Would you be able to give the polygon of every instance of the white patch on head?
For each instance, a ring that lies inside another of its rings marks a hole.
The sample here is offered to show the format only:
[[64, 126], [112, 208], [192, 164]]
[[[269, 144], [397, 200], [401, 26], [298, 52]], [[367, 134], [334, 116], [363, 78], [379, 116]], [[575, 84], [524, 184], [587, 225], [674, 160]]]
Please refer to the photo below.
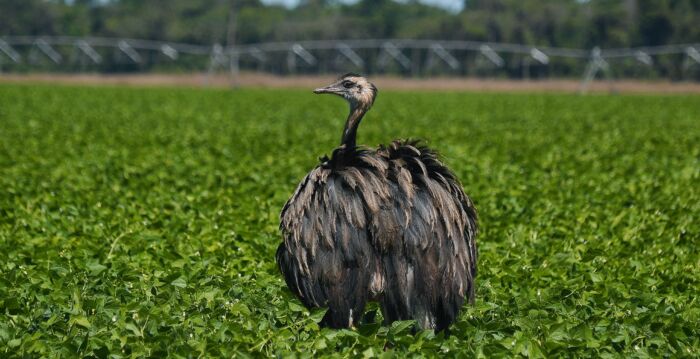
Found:
[[369, 82], [366, 78], [358, 76], [348, 76], [344, 77], [342, 81], [351, 81], [355, 85], [348, 89], [347, 94], [347, 99], [364, 105], [371, 106], [373, 102], [375, 94], [374, 86]]

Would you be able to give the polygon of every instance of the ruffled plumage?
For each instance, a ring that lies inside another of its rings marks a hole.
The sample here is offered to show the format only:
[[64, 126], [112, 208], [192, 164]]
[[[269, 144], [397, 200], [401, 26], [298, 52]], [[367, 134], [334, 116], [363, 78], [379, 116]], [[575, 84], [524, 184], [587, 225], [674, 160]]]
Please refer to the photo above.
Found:
[[415, 319], [422, 328], [446, 329], [455, 319], [465, 299], [473, 302], [477, 255], [476, 243], [477, 227], [476, 209], [454, 175], [439, 159], [435, 152], [413, 141], [397, 141], [374, 150], [340, 147], [304, 178], [282, 210], [280, 228], [285, 241], [278, 248], [276, 258], [288, 286], [307, 307], [329, 307], [322, 324], [335, 328], [350, 327], [359, 321], [368, 300], [379, 301], [386, 321]]

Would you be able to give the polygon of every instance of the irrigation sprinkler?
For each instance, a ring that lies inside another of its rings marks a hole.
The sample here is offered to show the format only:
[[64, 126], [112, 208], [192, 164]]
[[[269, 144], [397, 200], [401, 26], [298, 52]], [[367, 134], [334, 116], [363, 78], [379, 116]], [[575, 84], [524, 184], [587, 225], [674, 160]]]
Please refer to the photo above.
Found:
[[205, 76], [205, 85], [209, 85], [212, 76], [217, 69], [226, 67], [227, 66], [232, 66], [224, 52], [224, 48], [219, 44], [216, 44], [211, 48], [209, 65], [206, 78]]
[[609, 72], [609, 65], [602, 56], [602, 50], [598, 47], [594, 47], [591, 53], [591, 58], [588, 64], [584, 73], [584, 78], [580, 87], [579, 92], [583, 94], [587, 93], [591, 82], [599, 71]]
[[21, 60], [21, 55], [17, 52], [6, 42], [2, 39], [0, 39], [0, 53], [1, 53], [8, 57], [9, 59], [15, 63], [19, 63]]
[[[183, 54], [199, 57], [204, 69], [212, 72], [219, 68], [228, 68], [234, 76], [241, 67], [257, 63], [258, 69], [267, 69], [274, 65], [284, 65], [285, 56], [288, 73], [293, 73], [301, 67], [310, 72], [324, 72], [331, 60], [334, 68], [345, 67], [366, 70], [369, 59], [376, 59], [376, 68], [381, 72], [386, 71], [391, 63], [397, 64], [395, 69], [405, 74], [417, 75], [424, 71], [430, 71], [439, 64], [444, 65], [447, 70], [456, 71], [467, 64], [470, 54], [477, 54], [476, 61], [480, 64], [482, 59], [497, 68], [507, 68], [504, 54], [521, 57], [522, 78], [530, 78], [530, 64], [550, 65], [557, 59], [569, 59], [586, 62], [580, 89], [582, 93], [586, 92], [590, 84], [601, 71], [610, 79], [610, 69], [608, 62], [615, 59], [633, 59], [625, 65], [653, 66], [656, 55], [684, 55], [683, 69], [700, 64], [700, 44], [684, 44], [602, 50], [598, 48], [590, 50], [566, 48], [536, 47], [520, 44], [451, 40], [407, 39], [319, 40], [288, 42], [274, 42], [223, 47], [219, 45], [210, 46], [147, 40], [92, 37], [46, 36], [5, 36], [0, 39], [0, 61], [9, 58], [3, 65], [20, 63], [26, 56], [30, 66], [40, 64], [40, 60], [47, 59], [56, 67], [65, 64], [62, 54], [66, 48], [72, 48], [74, 56], [80, 56], [81, 63], [106, 64], [101, 55], [104, 49], [113, 49], [118, 60], [138, 64], [144, 63], [143, 54], [158, 53], [170, 61], [180, 61]], [[247, 56], [256, 61], [239, 62]], [[332, 53], [330, 57], [318, 56], [328, 52]], [[284, 72], [285, 66], [273, 70]], [[150, 64], [138, 68], [144, 71]]]

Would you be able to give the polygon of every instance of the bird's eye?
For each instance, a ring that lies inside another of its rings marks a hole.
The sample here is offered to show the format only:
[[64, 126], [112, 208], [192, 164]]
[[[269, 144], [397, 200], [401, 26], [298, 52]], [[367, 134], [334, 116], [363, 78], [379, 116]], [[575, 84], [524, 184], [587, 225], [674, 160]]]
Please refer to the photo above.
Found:
[[354, 83], [348, 80], [344, 81], [343, 81], [342, 85], [346, 88], [349, 88], [353, 86], [354, 84]]

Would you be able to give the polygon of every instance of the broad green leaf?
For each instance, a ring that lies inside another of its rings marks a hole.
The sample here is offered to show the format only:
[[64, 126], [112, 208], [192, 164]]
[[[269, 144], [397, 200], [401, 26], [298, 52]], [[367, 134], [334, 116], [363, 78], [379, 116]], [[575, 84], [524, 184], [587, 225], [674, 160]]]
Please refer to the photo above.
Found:
[[184, 277], [180, 277], [171, 282], [171, 285], [181, 288], [185, 288], [188, 286]]
[[72, 322], [77, 325], [81, 326], [85, 328], [89, 328], [91, 327], [91, 323], [90, 322], [86, 317], [82, 316], [78, 316], [71, 319]]

